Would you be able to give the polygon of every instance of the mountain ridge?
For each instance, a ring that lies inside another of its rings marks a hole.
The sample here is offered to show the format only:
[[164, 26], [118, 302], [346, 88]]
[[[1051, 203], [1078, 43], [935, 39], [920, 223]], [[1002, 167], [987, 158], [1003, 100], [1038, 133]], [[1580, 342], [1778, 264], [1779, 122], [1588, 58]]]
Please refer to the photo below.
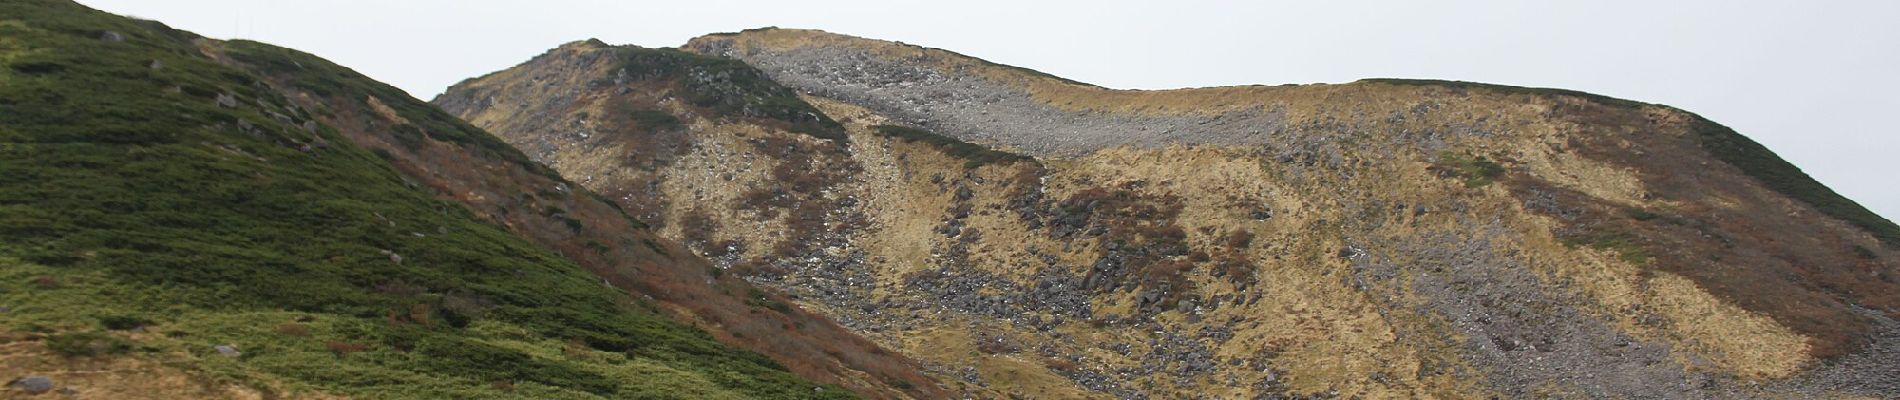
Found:
[[508, 69], [465, 80], [428, 102], [308, 53], [247, 40], [216, 40], [60, 0], [0, 2], [0, 358], [5, 397], [52, 392], [79, 398], [890, 398], [1887, 398], [1900, 391], [1900, 230], [1734, 130], [1681, 109], [1572, 91], [1447, 81], [1372, 79], [1343, 84], [1221, 87], [1150, 91], [1109, 89], [938, 49], [808, 30], [766, 28], [698, 37], [673, 50], [574, 40]]
[[[846, 127], [848, 147], [807, 140], [732, 117], [661, 106], [679, 124], [658, 134], [600, 117], [619, 101], [609, 96], [548, 108], [522, 78], [559, 70], [560, 62], [538, 60], [452, 88], [433, 100], [593, 187], [647, 204], [657, 230], [751, 280], [776, 287], [886, 346], [920, 359], [938, 379], [985, 396], [1168, 398], [1194, 392], [1229, 397], [1328, 395], [1376, 397], [1575, 396], [1744, 397], [1796, 393], [1884, 393], [1894, 379], [1872, 355], [1889, 351], [1895, 302], [1885, 220], [1834, 194], [1747, 138], [1683, 110], [1569, 91], [1436, 81], [1368, 80], [1347, 84], [1120, 91], [1086, 86], [945, 51], [807, 30], [763, 29], [694, 38], [682, 50], [744, 61]], [[1028, 155], [1030, 162], [985, 163], [958, 156], [988, 150]], [[668, 104], [674, 92], [637, 92], [640, 104]], [[1863, 386], [1814, 383], [1849, 376], [1865, 378]], [[1067, 384], [1028, 383], [1026, 376], [1059, 377]]]

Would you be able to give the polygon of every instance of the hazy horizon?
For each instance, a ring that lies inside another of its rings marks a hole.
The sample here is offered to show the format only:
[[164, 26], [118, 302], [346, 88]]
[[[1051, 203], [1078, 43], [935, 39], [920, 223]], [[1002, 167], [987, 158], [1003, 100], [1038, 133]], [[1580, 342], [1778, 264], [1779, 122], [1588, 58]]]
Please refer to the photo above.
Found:
[[458, 81], [513, 66], [562, 43], [593, 38], [613, 43], [672, 48], [703, 34], [769, 26], [813, 29], [940, 48], [1112, 88], [1143, 89], [1291, 83], [1340, 83], [1375, 77], [1442, 79], [1570, 89], [1682, 108], [1721, 122], [1760, 142], [1842, 194], [1891, 219], [1900, 219], [1900, 187], [1890, 175], [1900, 170], [1900, 135], [1881, 118], [1900, 107], [1900, 52], [1892, 50], [1900, 32], [1900, 2], [1791, 2], [1736, 4], [1717, 1], [1652, 3], [1624, 1], [1548, 5], [1498, 1], [1426, 4], [1398, 1], [1265, 4], [1099, 2], [1069, 3], [976, 1], [955, 3], [889, 2], [675, 2], [642, 4], [572, 0], [544, 1], [533, 7], [493, 1], [366, 1], [295, 2], [222, 0], [80, 0], [105, 11], [152, 19], [212, 37], [252, 39], [311, 52], [427, 99]]

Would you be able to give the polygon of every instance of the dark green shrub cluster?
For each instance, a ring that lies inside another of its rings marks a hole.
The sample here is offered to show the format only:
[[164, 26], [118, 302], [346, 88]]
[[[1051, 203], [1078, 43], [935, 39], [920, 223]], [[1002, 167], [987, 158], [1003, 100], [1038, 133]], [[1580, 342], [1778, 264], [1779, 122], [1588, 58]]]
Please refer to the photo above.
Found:
[[1478, 156], [1467, 153], [1447, 151], [1438, 154], [1437, 166], [1444, 174], [1461, 178], [1467, 188], [1475, 188], [1487, 186], [1506, 171], [1502, 166], [1482, 156]]
[[669, 113], [659, 110], [641, 109], [630, 112], [630, 117], [638, 128], [650, 132], [668, 130], [680, 127], [682, 123], [678, 118]]
[[1692, 127], [1698, 144], [1715, 158], [1734, 166], [1770, 189], [1807, 204], [1824, 214], [1844, 221], [1868, 231], [1889, 247], [1900, 248], [1900, 226], [1841, 195], [1807, 175], [1797, 167], [1781, 158], [1765, 147], [1727, 127], [1697, 116]]
[[765, 292], [756, 288], [748, 288], [747, 304], [754, 307], [759, 307], [771, 309], [783, 313], [787, 313], [791, 312], [791, 307], [787, 304], [772, 298]]
[[1853, 245], [1851, 249], [1855, 256], [1865, 259], [1877, 259], [1878, 255], [1872, 250], [1866, 247], [1858, 245]]
[[49, 335], [45, 338], [45, 345], [54, 352], [62, 355], [74, 357], [92, 357], [122, 354], [131, 350], [130, 342], [118, 337], [96, 332], [79, 332]]
[[1634, 264], [1645, 264], [1649, 260], [1650, 254], [1637, 237], [1621, 232], [1597, 232], [1564, 238], [1562, 242], [1569, 247], [1585, 246], [1596, 249], [1609, 251], [1617, 253], [1622, 260]]
[[150, 325], [152, 322], [142, 317], [125, 315], [112, 315], [99, 318], [101, 326], [110, 330], [131, 330]]
[[1661, 215], [1641, 208], [1631, 207], [1625, 209], [1625, 214], [1631, 218], [1638, 221], [1649, 221], [1661, 218]]
[[796, 92], [773, 81], [764, 73], [738, 60], [694, 54], [674, 49], [652, 49], [633, 46], [614, 47], [623, 68], [631, 78], [641, 81], [663, 80], [683, 85], [685, 100], [691, 105], [712, 109], [713, 114], [778, 121], [785, 129], [841, 143], [847, 139], [842, 126], [797, 96]]
[[991, 149], [987, 147], [966, 142], [920, 129], [895, 125], [878, 125], [873, 127], [878, 134], [908, 142], [921, 142], [937, 148], [954, 157], [966, 160], [964, 168], [974, 168], [990, 164], [1010, 164], [1020, 161], [1034, 161], [1031, 157]]

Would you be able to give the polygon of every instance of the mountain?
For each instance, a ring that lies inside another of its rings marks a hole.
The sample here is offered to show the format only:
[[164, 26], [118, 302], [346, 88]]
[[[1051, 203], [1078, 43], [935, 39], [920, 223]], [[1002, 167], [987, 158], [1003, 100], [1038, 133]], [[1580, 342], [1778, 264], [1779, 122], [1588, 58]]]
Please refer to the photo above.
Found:
[[494, 136], [388, 86], [309, 54], [255, 42], [211, 40], [155, 22], [110, 15], [64, 0], [0, 1], [0, 358], [6, 398], [48, 391], [83, 398], [940, 398], [946, 393], [915, 363], [721, 270], [654, 232], [606, 198], [567, 180]]
[[677, 50], [613, 46], [594, 40], [569, 43], [510, 69], [461, 82], [431, 102], [604, 196], [725, 273], [787, 293], [790, 300], [911, 359], [951, 390], [980, 398], [1883, 398], [1900, 395], [1899, 227], [1819, 184], [1764, 147], [1727, 128], [1681, 109], [1569, 91], [1442, 81], [1372, 79], [1344, 84], [1227, 87], [1150, 91], [1108, 89], [932, 48], [813, 31], [769, 28], [695, 38]]

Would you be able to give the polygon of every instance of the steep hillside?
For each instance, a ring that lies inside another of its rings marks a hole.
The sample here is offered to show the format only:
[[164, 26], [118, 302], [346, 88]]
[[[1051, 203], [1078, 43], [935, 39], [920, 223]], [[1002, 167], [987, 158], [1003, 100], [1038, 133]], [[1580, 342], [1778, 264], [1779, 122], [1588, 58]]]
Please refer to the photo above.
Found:
[[433, 101], [611, 198], [727, 272], [784, 290], [804, 305], [914, 359], [942, 381], [982, 397], [1066, 398], [1499, 397], [1615, 398], [1888, 397], [1900, 392], [1900, 332], [1892, 320], [1900, 311], [1893, 224], [1824, 188], [1757, 144], [1721, 126], [1673, 108], [1564, 91], [1431, 81], [1371, 80], [1352, 84], [1127, 91], [1095, 87], [939, 50], [804, 30], [765, 29], [697, 38], [680, 51], [572, 43], [514, 68], [464, 82]]
[[936, 397], [937, 388], [909, 361], [881, 350], [824, 319], [782, 304], [780, 297], [718, 273], [674, 243], [656, 238], [641, 222], [486, 133], [387, 86], [310, 55], [253, 42], [209, 40], [153, 22], [108, 15], [64, 0], [0, 2], [0, 270], [0, 378], [11, 380], [6, 397], [47, 389], [82, 398], [853, 398]]

